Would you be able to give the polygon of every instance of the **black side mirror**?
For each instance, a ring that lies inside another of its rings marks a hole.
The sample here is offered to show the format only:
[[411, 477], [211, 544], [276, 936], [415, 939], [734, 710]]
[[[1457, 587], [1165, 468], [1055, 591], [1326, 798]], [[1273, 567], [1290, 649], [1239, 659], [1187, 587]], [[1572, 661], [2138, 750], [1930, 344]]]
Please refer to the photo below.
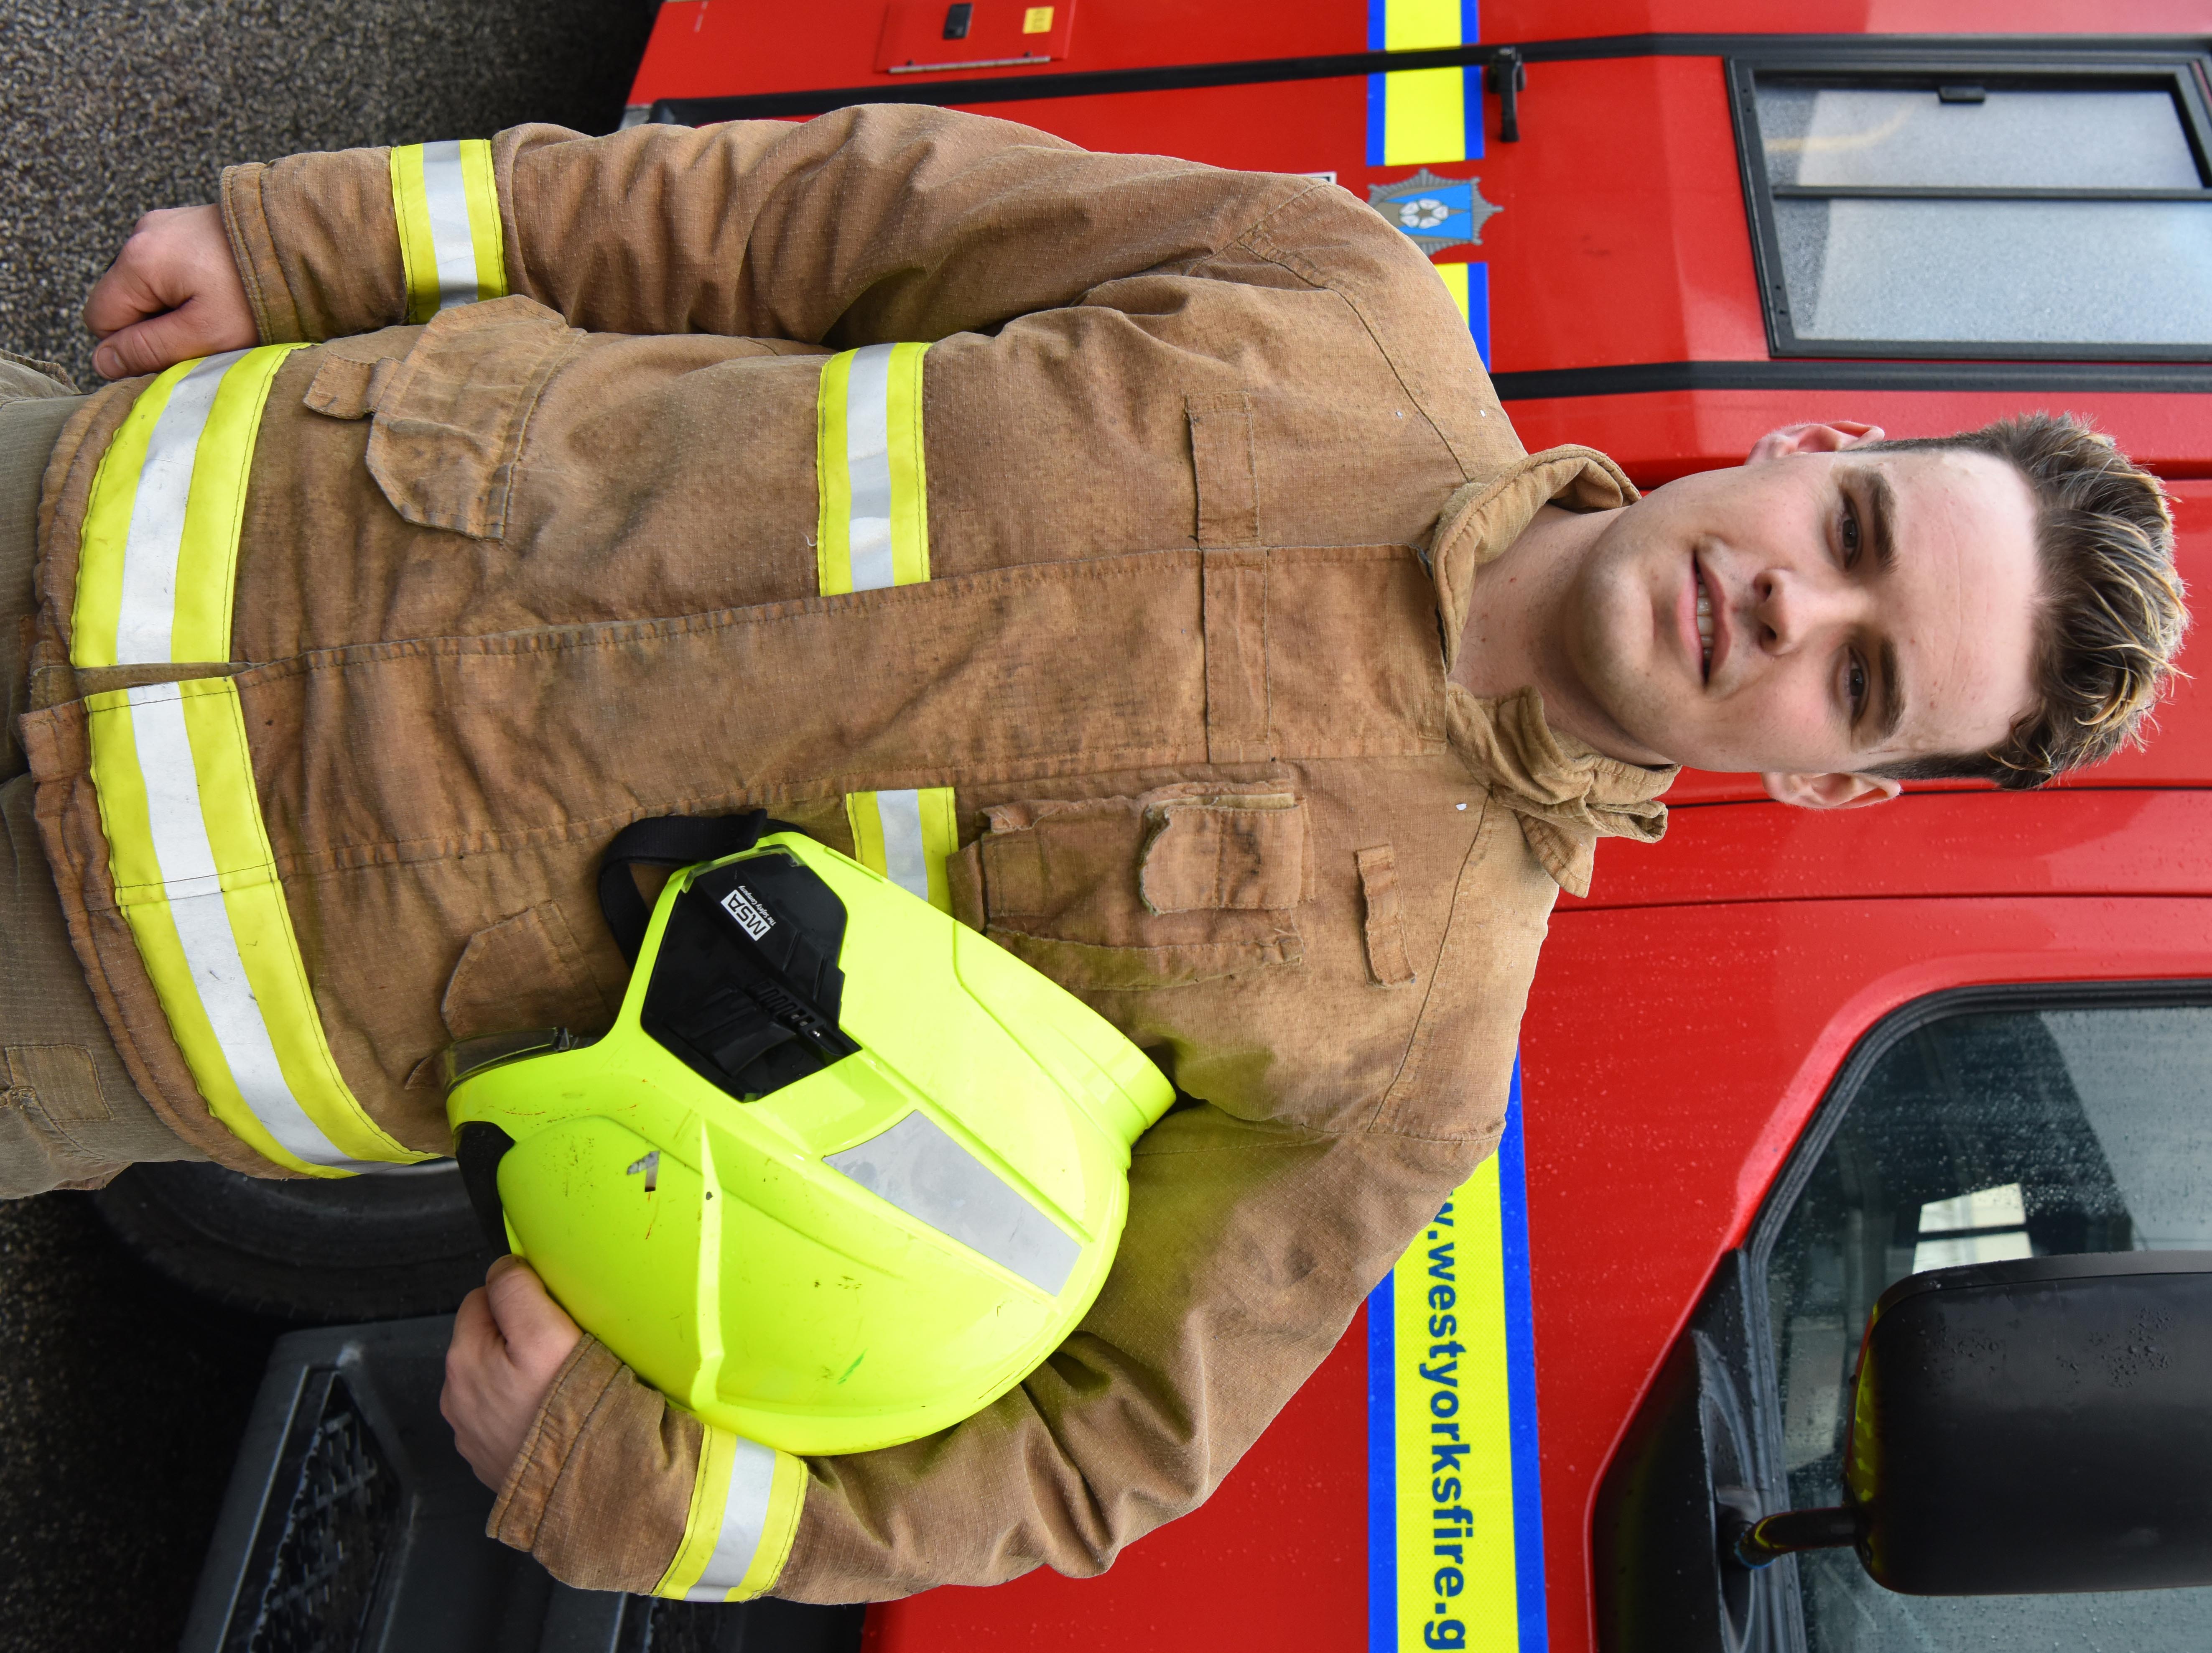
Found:
[[1735, 1537], [1735, 1558], [1754, 1567], [1793, 1551], [1852, 1544], [1869, 1576], [1892, 1591], [1925, 1595], [2038, 1594], [2212, 1585], [2212, 1253], [2136, 1253], [2045, 1257], [1935, 1270], [1899, 1281], [1876, 1303], [1862, 1343], [1844, 1462], [1846, 1506], [1771, 1515]]

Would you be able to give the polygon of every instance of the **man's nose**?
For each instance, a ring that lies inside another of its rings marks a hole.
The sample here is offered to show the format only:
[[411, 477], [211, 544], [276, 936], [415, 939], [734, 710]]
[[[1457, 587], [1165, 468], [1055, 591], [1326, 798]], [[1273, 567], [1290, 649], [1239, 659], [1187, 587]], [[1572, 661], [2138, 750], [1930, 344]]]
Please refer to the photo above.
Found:
[[1765, 570], [1753, 580], [1754, 620], [1759, 644], [1767, 653], [1779, 654], [1798, 651], [1862, 622], [1865, 596], [1853, 583], [1784, 568]]

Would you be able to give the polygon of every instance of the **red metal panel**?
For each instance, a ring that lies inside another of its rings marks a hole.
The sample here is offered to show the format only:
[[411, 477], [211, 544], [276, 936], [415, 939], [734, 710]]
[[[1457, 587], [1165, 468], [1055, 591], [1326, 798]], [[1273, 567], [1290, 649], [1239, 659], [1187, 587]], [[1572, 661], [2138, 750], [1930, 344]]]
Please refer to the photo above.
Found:
[[1025, 0], [964, 0], [957, 11], [945, 0], [893, 0], [885, 15], [872, 67], [879, 74], [947, 73], [1018, 63], [1039, 64], [1070, 55], [1076, 0], [1057, 0], [1043, 7], [1030, 6]]
[[871, 1609], [864, 1646], [869, 1653], [1030, 1653], [1043, 1649], [1143, 1649], [1148, 1653], [1214, 1653], [1234, 1647], [1353, 1650], [1366, 1644], [1365, 1310], [1362, 1310], [1328, 1358], [1206, 1504], [1158, 1535], [1133, 1545], [1102, 1577], [1077, 1581], [1042, 1570], [992, 1589], [947, 1587]]
[[1559, 911], [1735, 901], [2027, 894], [2212, 896], [2212, 791], [2192, 788], [1923, 793], [1872, 809], [1822, 813], [1770, 803], [1680, 810], [1660, 845], [1602, 844], [1590, 899], [1562, 898]]
[[1765, 359], [1766, 349], [1722, 61], [1712, 58], [1644, 58], [1535, 64], [1521, 108], [1522, 143], [1492, 145], [1478, 167], [1485, 194], [1505, 209], [1486, 229], [1483, 252], [1491, 264], [1492, 367], [1498, 371], [1706, 359]]
[[[1169, 155], [1227, 167], [1291, 173], [1336, 171], [1341, 181], [1361, 195], [1366, 86], [1362, 77], [1186, 91], [1127, 93], [1104, 96], [1016, 101], [977, 106], [976, 112], [1039, 128], [1091, 149]], [[1456, 163], [1444, 169], [1455, 177], [1468, 170]], [[1386, 169], [1394, 179], [1413, 168]]]
[[[1051, 73], [1366, 52], [1367, 9], [1358, 0], [1284, 7], [1187, 5], [1180, 0], [1082, 0], [1068, 57], [1045, 69], [1020, 68], [893, 76], [878, 71], [873, 59], [887, 11], [885, 0], [821, 0], [804, 7], [769, 5], [757, 0], [665, 0], [629, 99], [635, 104], [664, 97], [699, 97], [958, 78], [1013, 78]], [[1103, 147], [1140, 149], [1126, 142]]]
[[1549, 1595], [1555, 1653], [1581, 1653], [1591, 1646], [1588, 1538], [1591, 1499], [1620, 1431], [1725, 1249], [1741, 1242], [1772, 1178], [1848, 1049], [1878, 1018], [1907, 1002], [1948, 988], [1994, 982], [2212, 977], [2212, 901], [2088, 898], [1754, 903], [1577, 913], [1553, 925], [1523, 1029], [1525, 1116]]

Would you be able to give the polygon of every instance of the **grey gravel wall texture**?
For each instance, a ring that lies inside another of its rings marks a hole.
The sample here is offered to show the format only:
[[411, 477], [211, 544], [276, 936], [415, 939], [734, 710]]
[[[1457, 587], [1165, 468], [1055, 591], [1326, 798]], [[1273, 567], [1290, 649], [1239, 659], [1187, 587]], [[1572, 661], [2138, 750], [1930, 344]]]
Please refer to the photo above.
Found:
[[597, 132], [613, 129], [650, 27], [654, 0], [224, 0], [160, 4], [9, 0], [0, 6], [0, 344], [64, 362], [88, 386], [90, 344], [77, 318], [84, 294], [143, 211], [210, 200], [222, 165], [308, 150], [444, 137], [484, 137], [514, 123], [541, 119]]
[[[79, 314], [85, 292], [144, 210], [210, 200], [222, 165], [315, 149], [481, 135], [535, 119], [597, 132], [613, 129], [651, 23], [653, 0], [265, 0], [155, 4], [0, 0], [0, 345], [64, 362], [88, 388], [96, 381]], [[238, 1438], [276, 1327], [198, 1306], [121, 1253], [80, 1194], [0, 1205], [0, 1645], [12, 1653], [147, 1653], [175, 1646]]]

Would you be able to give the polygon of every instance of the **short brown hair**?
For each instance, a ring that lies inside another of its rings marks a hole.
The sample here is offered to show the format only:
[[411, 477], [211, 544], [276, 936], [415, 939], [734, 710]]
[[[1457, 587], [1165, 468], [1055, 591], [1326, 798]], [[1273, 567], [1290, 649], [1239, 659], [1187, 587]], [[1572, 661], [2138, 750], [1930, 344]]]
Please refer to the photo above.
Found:
[[1949, 436], [1881, 441], [1857, 449], [1861, 453], [1966, 450], [2007, 461], [2027, 480], [2035, 500], [2041, 583], [2037, 645], [2030, 669], [2036, 702], [1999, 744], [1983, 752], [1931, 755], [1882, 766], [1875, 772], [1899, 781], [1978, 777], [2010, 790], [2036, 787], [2068, 771], [2142, 744], [2146, 725], [2174, 674], [2173, 659], [2189, 622], [2183, 585], [2173, 568], [2173, 521], [2159, 479], [2134, 465], [2110, 439], [2073, 416], [2035, 412]]

